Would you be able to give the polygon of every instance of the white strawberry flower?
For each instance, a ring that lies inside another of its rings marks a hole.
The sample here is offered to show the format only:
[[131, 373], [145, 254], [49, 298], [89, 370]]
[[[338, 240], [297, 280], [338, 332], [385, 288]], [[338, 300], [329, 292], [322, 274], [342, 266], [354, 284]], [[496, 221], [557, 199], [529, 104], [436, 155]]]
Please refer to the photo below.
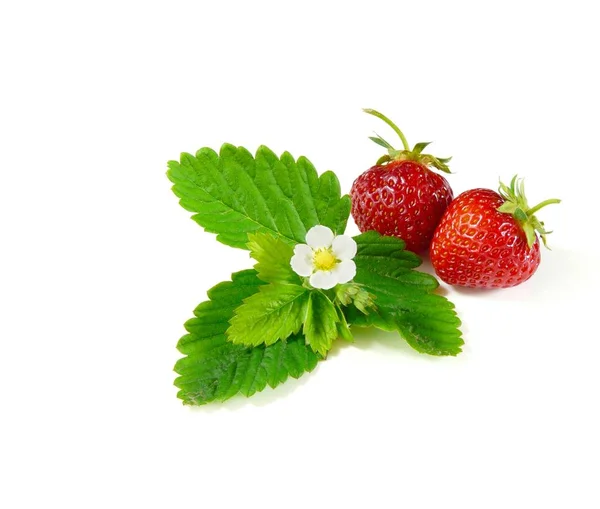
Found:
[[314, 288], [329, 289], [339, 284], [346, 283], [353, 279], [356, 273], [356, 266], [353, 259], [357, 251], [357, 244], [350, 236], [342, 235], [335, 235], [331, 229], [325, 226], [318, 225], [311, 228], [306, 235], [306, 244], [299, 244], [295, 246], [293, 255], [290, 263], [293, 270], [299, 275], [305, 277], [310, 277], [309, 282]]

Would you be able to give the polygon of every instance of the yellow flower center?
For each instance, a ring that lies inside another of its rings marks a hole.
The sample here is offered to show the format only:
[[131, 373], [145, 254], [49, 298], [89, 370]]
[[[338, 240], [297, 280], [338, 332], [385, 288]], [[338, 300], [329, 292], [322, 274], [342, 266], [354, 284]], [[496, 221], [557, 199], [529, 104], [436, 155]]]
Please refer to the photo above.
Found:
[[320, 249], [315, 252], [313, 260], [315, 268], [321, 271], [329, 271], [334, 268], [337, 263], [337, 260], [331, 250], [332, 249]]

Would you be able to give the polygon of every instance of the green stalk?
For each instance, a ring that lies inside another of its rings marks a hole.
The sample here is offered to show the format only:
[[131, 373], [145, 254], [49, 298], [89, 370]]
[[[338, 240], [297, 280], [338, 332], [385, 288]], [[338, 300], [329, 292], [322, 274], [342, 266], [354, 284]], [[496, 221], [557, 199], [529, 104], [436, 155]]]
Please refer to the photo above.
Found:
[[544, 201], [533, 207], [527, 211], [527, 215], [530, 217], [542, 208], [550, 204], [557, 204], [561, 202], [561, 200], [559, 199], [549, 199]]
[[376, 110], [372, 109], [363, 109], [363, 111], [376, 117], [381, 119], [386, 123], [397, 133], [401, 140], [405, 150], [410, 151], [410, 148], [406, 138], [400, 129], [387, 117], [381, 113]]

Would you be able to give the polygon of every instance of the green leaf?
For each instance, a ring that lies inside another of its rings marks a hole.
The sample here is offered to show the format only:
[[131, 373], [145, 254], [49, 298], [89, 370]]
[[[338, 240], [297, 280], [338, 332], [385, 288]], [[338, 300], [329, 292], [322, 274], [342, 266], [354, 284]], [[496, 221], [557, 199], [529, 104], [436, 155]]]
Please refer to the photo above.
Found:
[[388, 236], [383, 236], [375, 231], [368, 231], [354, 238], [358, 245], [357, 258], [365, 263], [376, 265], [380, 264], [384, 265], [394, 274], [403, 272], [407, 269], [411, 269], [421, 265], [421, 259], [415, 254], [410, 251], [405, 251], [405, 242], [399, 238]]
[[236, 309], [227, 333], [228, 340], [236, 344], [242, 344], [248, 346], [256, 346], [262, 344], [270, 345], [291, 335], [299, 332], [307, 312], [309, 290], [305, 287], [299, 285], [283, 284], [270, 284], [260, 287], [258, 292], [245, 299], [243, 304]]
[[274, 283], [279, 283], [302, 284], [302, 280], [291, 268], [290, 261], [293, 255], [293, 248], [282, 240], [266, 233], [255, 233], [248, 236], [249, 241], [247, 246], [250, 251], [250, 256], [257, 261], [254, 267], [258, 273], [258, 277], [265, 282]]
[[459, 328], [461, 323], [454, 310], [454, 305], [444, 297], [433, 293], [438, 286], [437, 280], [431, 275], [413, 270], [416, 266], [420, 265], [420, 259], [414, 254], [404, 250], [404, 242], [393, 237], [384, 237], [375, 232], [367, 232], [354, 238], [359, 248], [354, 259], [357, 266], [357, 273], [354, 280], [375, 297], [376, 309], [365, 315], [354, 306], [347, 307], [345, 312], [348, 323], [357, 326], [374, 326], [387, 330], [397, 330], [406, 341], [419, 352], [435, 355], [457, 355], [464, 343]]
[[325, 172], [319, 177], [313, 165], [303, 156], [296, 161], [287, 151], [279, 158], [266, 147], [260, 146], [254, 158], [246, 149], [225, 143], [218, 154], [210, 148], [202, 148], [194, 155], [183, 153], [179, 161], [169, 161], [167, 176], [174, 184], [173, 191], [180, 199], [180, 203], [186, 210], [194, 212], [193, 219], [207, 231], [217, 234], [217, 240], [227, 245], [245, 249], [249, 233], [269, 233], [291, 245], [304, 242], [307, 230], [318, 224], [329, 226], [337, 235], [344, 232], [350, 211], [350, 198], [346, 195], [341, 197], [339, 181], [333, 172]]
[[[338, 335], [338, 326], [339, 318], [334, 304], [320, 291], [316, 290], [310, 292], [310, 296], [303, 330], [306, 342], [313, 350], [325, 356], [330, 349], [333, 341]], [[342, 331], [344, 336], [348, 337], [345, 331]]]
[[233, 274], [232, 281], [220, 283], [208, 292], [209, 300], [202, 303], [195, 310], [195, 317], [184, 324], [188, 333], [180, 339], [177, 350], [186, 355], [175, 364], [175, 371], [180, 375], [174, 382], [179, 389], [178, 396], [185, 404], [202, 405], [212, 401], [224, 401], [239, 393], [248, 396], [263, 390], [268, 385], [273, 388], [286, 381], [288, 377], [297, 378], [314, 369], [320, 357], [307, 345], [301, 335], [295, 335], [269, 346], [262, 345], [254, 348], [249, 348], [228, 342], [225, 334], [234, 311], [244, 299], [256, 293], [264, 283], [259, 280], [254, 270], [247, 270]]

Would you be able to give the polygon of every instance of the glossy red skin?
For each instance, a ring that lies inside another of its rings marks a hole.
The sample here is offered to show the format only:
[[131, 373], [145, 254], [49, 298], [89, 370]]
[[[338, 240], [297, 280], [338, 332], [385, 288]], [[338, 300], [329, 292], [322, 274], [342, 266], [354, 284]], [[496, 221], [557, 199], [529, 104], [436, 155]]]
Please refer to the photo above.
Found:
[[423, 165], [413, 161], [392, 161], [386, 165], [374, 166], [358, 177], [354, 182], [350, 193], [352, 201], [352, 215], [360, 231], [376, 230], [383, 235], [399, 237], [406, 242], [406, 249], [415, 252], [427, 251], [436, 227], [447, 207], [453, 199], [452, 189], [444, 177], [430, 170]]
[[487, 189], [473, 189], [460, 194], [449, 206], [435, 232], [430, 249], [430, 258], [437, 275], [447, 284], [478, 288], [505, 288], [515, 286], [529, 279], [538, 268], [540, 261], [540, 248], [538, 238], [529, 249], [524, 232], [513, 216], [496, 210], [505, 201], [497, 192]]

